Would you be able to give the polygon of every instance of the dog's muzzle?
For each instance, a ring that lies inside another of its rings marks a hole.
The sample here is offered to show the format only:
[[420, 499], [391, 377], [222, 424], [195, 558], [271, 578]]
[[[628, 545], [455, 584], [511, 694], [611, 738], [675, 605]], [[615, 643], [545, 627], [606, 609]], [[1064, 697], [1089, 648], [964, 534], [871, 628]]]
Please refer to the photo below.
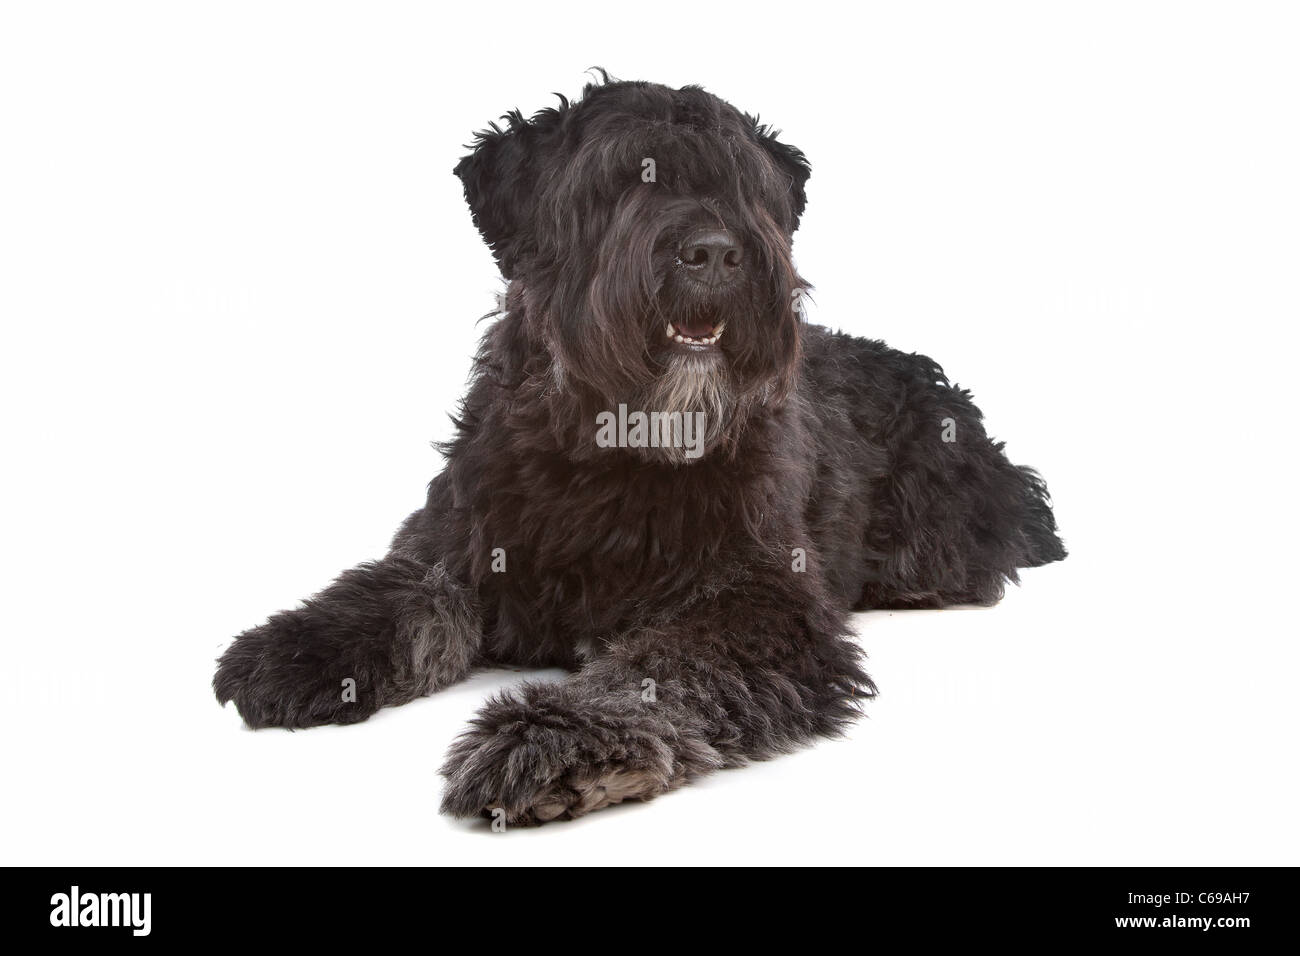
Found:
[[[695, 296], [710, 298], [725, 291], [741, 275], [743, 262], [743, 247], [734, 234], [724, 228], [710, 226], [694, 230], [682, 244], [674, 264], [686, 285], [695, 289]], [[708, 309], [693, 309], [691, 315], [678, 317], [665, 325], [666, 338], [679, 348], [696, 352], [714, 350], [725, 328], [725, 320], [721, 320]]]

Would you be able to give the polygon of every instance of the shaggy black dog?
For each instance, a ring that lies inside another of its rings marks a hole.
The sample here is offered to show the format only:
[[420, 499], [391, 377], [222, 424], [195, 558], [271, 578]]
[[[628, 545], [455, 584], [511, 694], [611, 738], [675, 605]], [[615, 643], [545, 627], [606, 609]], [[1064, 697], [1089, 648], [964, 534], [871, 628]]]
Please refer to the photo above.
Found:
[[447, 757], [444, 811], [530, 823], [572, 817], [630, 798], [649, 799], [710, 771], [767, 757], [840, 729], [875, 690], [849, 637], [849, 610], [995, 603], [1018, 570], [1064, 558], [1044, 484], [1032, 470], [1012, 465], [986, 433], [968, 392], [952, 387], [936, 362], [803, 322], [790, 241], [805, 205], [808, 161], [758, 121], [699, 88], [606, 79], [528, 120], [515, 111], [483, 133], [456, 169], [475, 221], [509, 282], [503, 308], [485, 335], [444, 470], [430, 485], [426, 505], [404, 522], [386, 558], [348, 571], [316, 597], [239, 636], [221, 658], [213, 686], [254, 727], [352, 723], [460, 680], [480, 665], [561, 666], [575, 673], [562, 683], [528, 683], [489, 700]]

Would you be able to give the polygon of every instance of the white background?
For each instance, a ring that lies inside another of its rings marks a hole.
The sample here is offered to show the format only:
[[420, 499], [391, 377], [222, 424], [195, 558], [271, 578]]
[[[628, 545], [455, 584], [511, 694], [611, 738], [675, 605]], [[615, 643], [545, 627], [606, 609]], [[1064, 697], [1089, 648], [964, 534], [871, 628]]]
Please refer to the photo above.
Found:
[[[4, 863], [551, 863], [1298, 864], [1294, 604], [1297, 269], [1300, 247], [1297, 21], [1282, 3], [645, 4], [612, 2], [578, 4], [6, 4], [0, 17], [0, 475], [3, 516], [0, 850]], [[996, 609], [864, 614], [856, 620], [882, 694], [848, 738], [711, 779], [659, 800], [504, 837], [436, 814], [443, 751], [485, 694], [521, 676], [501, 671], [348, 728], [249, 732], [209, 691], [214, 661], [233, 635], [324, 586], [339, 570], [380, 554], [441, 463], [429, 442], [444, 437], [498, 280], [450, 172], [474, 130], [516, 105], [529, 112], [578, 91], [590, 66], [675, 85], [698, 83], [777, 125], [815, 166], [795, 256], [817, 291], [813, 320], [933, 355], [975, 396], [1012, 457], [1047, 476], [1071, 558], [1031, 573]]]

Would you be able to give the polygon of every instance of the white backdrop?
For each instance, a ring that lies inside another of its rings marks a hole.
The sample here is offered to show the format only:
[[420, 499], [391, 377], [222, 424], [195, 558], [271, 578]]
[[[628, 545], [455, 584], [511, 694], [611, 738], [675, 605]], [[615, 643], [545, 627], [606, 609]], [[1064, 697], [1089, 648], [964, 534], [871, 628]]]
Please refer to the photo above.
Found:
[[[3, 550], [0, 848], [4, 863], [938, 863], [1297, 864], [1294, 573], [1294, 384], [1300, 242], [1297, 19], [1282, 3], [557, 4], [7, 3], [0, 14], [0, 365]], [[881, 696], [849, 736], [643, 804], [504, 837], [436, 815], [442, 753], [483, 696], [521, 676], [502, 670], [349, 728], [249, 732], [209, 691], [214, 660], [233, 635], [325, 585], [339, 570], [380, 554], [441, 463], [429, 442], [444, 437], [499, 281], [450, 172], [472, 132], [513, 106], [529, 112], [579, 90], [592, 64], [624, 77], [701, 84], [780, 128], [814, 163], [796, 259], [817, 290], [811, 319], [932, 355], [974, 395], [1013, 459], [1046, 475], [1071, 558], [1031, 573], [996, 609], [864, 614], [857, 622]]]

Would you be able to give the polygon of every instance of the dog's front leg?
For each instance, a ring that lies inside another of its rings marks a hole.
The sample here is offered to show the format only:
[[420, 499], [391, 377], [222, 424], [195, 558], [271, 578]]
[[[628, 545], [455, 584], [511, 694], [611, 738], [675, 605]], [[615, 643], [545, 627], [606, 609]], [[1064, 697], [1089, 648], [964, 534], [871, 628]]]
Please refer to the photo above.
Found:
[[264, 624], [241, 634], [220, 658], [213, 688], [221, 704], [233, 700], [248, 726], [298, 728], [330, 723], [346, 724], [364, 720], [381, 707], [403, 703], [465, 677], [476, 661], [481, 643], [481, 623], [471, 596], [440, 563], [430, 566], [408, 555], [393, 553], [382, 560], [346, 571], [330, 586], [295, 609], [276, 614]]
[[575, 817], [627, 799], [649, 799], [712, 770], [778, 754], [818, 735], [835, 735], [857, 711], [856, 702], [875, 693], [872, 683], [858, 665], [859, 649], [845, 638], [843, 618], [825, 605], [775, 585], [739, 589], [701, 606], [674, 624], [625, 636], [569, 680], [557, 683], [529, 683], [491, 699], [451, 749], [443, 771], [448, 780], [441, 809], [456, 816], [500, 815], [509, 823], [525, 825]]

